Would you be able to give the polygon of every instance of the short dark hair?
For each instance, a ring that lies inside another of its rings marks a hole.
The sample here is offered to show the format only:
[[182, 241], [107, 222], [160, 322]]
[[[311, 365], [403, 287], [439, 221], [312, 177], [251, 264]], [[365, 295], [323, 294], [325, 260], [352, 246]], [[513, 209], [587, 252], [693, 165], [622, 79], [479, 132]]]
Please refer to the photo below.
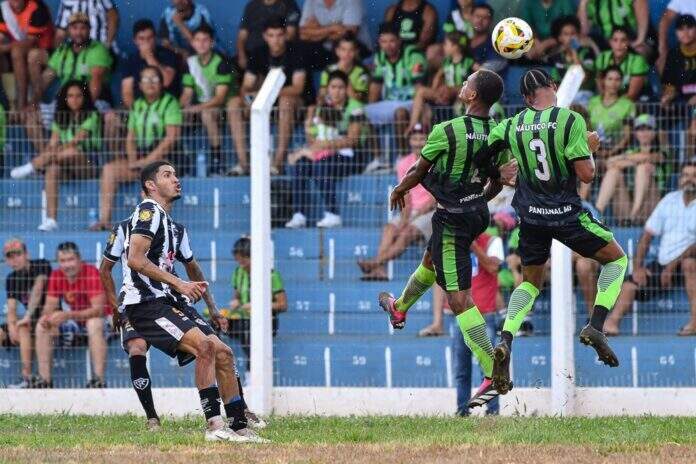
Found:
[[532, 68], [524, 73], [520, 80], [520, 92], [523, 97], [529, 97], [533, 96], [537, 89], [548, 87], [552, 87], [554, 80], [547, 71], [541, 68]]
[[570, 15], [562, 16], [553, 21], [551, 25], [551, 36], [555, 38], [559, 37], [563, 28], [568, 25], [572, 26], [579, 32], [581, 29], [581, 25], [579, 20], [576, 16]]
[[162, 166], [169, 166], [173, 167], [173, 164], [168, 161], [164, 160], [159, 160], [151, 163], [147, 165], [142, 169], [140, 177], [141, 188], [147, 197], [149, 193], [145, 183], [150, 180], [155, 181], [157, 173]]
[[479, 98], [485, 103], [490, 106], [497, 102], [502, 96], [504, 88], [504, 84], [502, 78], [495, 72], [483, 68], [476, 71], [475, 84], [475, 88]]
[[615, 26], [612, 30], [611, 36], [612, 36], [617, 32], [622, 32], [626, 35], [629, 40], [634, 40], [635, 36], [632, 30], [626, 26], [625, 26], [619, 25], [621, 26]]
[[239, 238], [234, 244], [232, 250], [232, 255], [239, 255], [247, 257], [250, 257], [251, 253], [251, 242], [250, 237], [245, 235]]
[[284, 18], [280, 16], [271, 16], [264, 24], [263, 30], [264, 32], [269, 29], [286, 29], [286, 22]]
[[330, 82], [334, 79], [340, 79], [346, 85], [348, 85], [349, 81], [348, 75], [344, 72], [340, 70], [333, 70], [335, 71], [331, 71], [328, 75], [327, 83]]
[[445, 35], [445, 40], [448, 40], [457, 46], [462, 54], [464, 54], [466, 50], [468, 42], [468, 37], [464, 34], [457, 31], [450, 32]]
[[79, 258], [81, 256], [78, 245], [74, 242], [70, 241], [64, 241], [66, 242], [62, 242], [57, 246], [56, 253], [65, 252], [72, 252], [76, 254]]
[[392, 34], [398, 37], [400, 37], [399, 33], [399, 29], [396, 24], [397, 23], [391, 22], [384, 22], [379, 25], [378, 32], [378, 36], [381, 36], [383, 34]]
[[624, 73], [623, 72], [619, 66], [615, 65], [611, 65], [605, 69], [600, 72], [600, 78], [604, 79], [610, 72], [616, 72], [623, 78]]
[[215, 30], [208, 24], [204, 22], [200, 25], [200, 26], [193, 31], [193, 35], [195, 35], [199, 33], [207, 34], [210, 38], [215, 38]]
[[335, 48], [342, 42], [347, 42], [352, 43], [355, 48], [359, 50], [359, 42], [357, 38], [354, 33], [349, 31], [342, 36], [336, 41]]
[[164, 77], [162, 72], [159, 68], [155, 66], [148, 65], [144, 67], [140, 71], [139, 75], [139, 79], [141, 79], [145, 71], [150, 70], [156, 73], [163, 87], [164, 85]]
[[133, 38], [139, 33], [146, 30], [152, 30], [154, 34], [156, 30], [153, 22], [150, 19], [144, 18], [136, 21], [133, 26]]
[[488, 4], [483, 3], [481, 4], [477, 4], [473, 6], [472, 11], [472, 12], [476, 10], [477, 9], [484, 9], [488, 10], [492, 18], [494, 16], [495, 12], [495, 10]]

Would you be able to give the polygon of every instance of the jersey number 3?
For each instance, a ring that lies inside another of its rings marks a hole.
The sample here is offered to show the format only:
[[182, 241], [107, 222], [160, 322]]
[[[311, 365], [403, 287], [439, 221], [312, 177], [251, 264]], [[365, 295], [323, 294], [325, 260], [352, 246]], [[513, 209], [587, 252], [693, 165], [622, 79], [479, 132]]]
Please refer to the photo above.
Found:
[[547, 153], [545, 145], [541, 139], [536, 138], [529, 141], [529, 148], [536, 153], [536, 156], [538, 161], [538, 165], [534, 172], [538, 179], [542, 181], [549, 181], [551, 176], [549, 167], [547, 159]]

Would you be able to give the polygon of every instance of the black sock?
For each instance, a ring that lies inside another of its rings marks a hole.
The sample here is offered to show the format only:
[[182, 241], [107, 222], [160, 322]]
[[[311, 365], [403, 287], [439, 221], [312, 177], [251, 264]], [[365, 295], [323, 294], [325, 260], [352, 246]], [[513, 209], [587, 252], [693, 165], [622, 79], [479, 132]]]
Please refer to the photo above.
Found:
[[146, 413], [148, 419], [158, 418], [154, 405], [151, 386], [151, 380], [147, 369], [146, 356], [142, 355], [129, 356], [130, 369], [132, 384], [143, 408]]
[[239, 376], [237, 376], [236, 379], [238, 384], [239, 394], [240, 395], [244, 410], [246, 410], [249, 408], [248, 407], [245, 401], [244, 396], [242, 384]]
[[201, 404], [206, 420], [208, 420], [216, 416], [220, 416], [220, 397], [218, 387], [214, 385], [200, 390], [199, 393]]
[[239, 396], [234, 396], [230, 402], [224, 405], [225, 410], [227, 418], [231, 419], [230, 426], [232, 429], [236, 431], [247, 427], [247, 422], [246, 417], [244, 411], [244, 404], [243, 399]]
[[513, 335], [513, 334], [508, 331], [503, 331], [502, 330], [501, 335], [502, 340], [506, 342], [507, 346], [510, 348], [512, 347]]
[[599, 331], [603, 331], [603, 326], [606, 318], [608, 314], [609, 310], [603, 306], [595, 305], [590, 320], [590, 325]]

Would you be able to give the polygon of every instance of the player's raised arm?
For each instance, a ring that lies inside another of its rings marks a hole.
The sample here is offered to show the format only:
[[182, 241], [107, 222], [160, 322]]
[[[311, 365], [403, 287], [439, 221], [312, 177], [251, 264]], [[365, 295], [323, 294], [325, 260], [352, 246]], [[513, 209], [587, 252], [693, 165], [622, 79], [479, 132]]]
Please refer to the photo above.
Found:
[[[494, 127], [491, 131], [488, 137], [487, 144], [475, 153], [473, 160], [478, 169], [482, 173], [492, 181], [500, 181], [500, 189], [504, 185], [514, 186], [514, 180], [517, 174], [516, 163], [509, 162], [504, 165], [506, 169], [502, 169], [500, 165], [504, 158], [500, 156], [509, 146], [506, 137], [511, 119], [506, 119]], [[494, 192], [491, 189], [490, 193]]]
[[585, 183], [591, 183], [595, 175], [595, 164], [592, 155], [592, 151], [590, 147], [597, 148], [599, 144], [598, 135], [595, 133], [588, 133], [584, 119], [578, 115], [572, 115], [573, 121], [571, 127], [566, 148], [566, 158], [573, 164], [573, 168], [579, 180]]

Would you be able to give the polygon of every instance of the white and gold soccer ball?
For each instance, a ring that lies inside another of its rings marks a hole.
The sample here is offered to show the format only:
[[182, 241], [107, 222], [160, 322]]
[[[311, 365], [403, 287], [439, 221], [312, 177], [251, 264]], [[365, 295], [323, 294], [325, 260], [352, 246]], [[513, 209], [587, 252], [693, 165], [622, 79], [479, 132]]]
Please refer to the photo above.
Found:
[[491, 40], [494, 50], [503, 57], [507, 59], [518, 59], [526, 53], [532, 48], [534, 40], [532, 30], [528, 23], [521, 19], [516, 17], [509, 17], [500, 21], [493, 29]]

